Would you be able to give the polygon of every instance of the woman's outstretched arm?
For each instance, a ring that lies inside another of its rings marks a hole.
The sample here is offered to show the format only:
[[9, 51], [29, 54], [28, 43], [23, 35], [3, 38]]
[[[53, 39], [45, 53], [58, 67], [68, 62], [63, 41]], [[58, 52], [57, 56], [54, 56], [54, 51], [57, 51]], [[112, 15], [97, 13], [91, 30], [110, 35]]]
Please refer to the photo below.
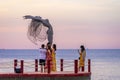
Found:
[[42, 22], [43, 24], [44, 25], [48, 27], [48, 28], [51, 27], [51, 24], [50, 24], [48, 19], [43, 19], [39, 16], [35, 16], [35, 17], [30, 15], [26, 15], [22, 17], [25, 19], [30, 19]]

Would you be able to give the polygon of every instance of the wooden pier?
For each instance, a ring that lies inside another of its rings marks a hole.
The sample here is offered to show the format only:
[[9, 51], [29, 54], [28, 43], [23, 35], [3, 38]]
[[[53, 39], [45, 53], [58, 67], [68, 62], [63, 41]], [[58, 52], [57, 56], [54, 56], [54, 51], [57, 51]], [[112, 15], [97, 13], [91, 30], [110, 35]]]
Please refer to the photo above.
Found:
[[[16, 73], [17, 72], [15, 71], [16, 72], [14, 73], [8, 73], [10, 72], [6, 73], [0, 73], [0, 80], [91, 80], [91, 63], [90, 59], [88, 59], [87, 70], [88, 71], [79, 71], [78, 68], [78, 60], [74, 60], [74, 70], [69, 71], [65, 71], [64, 68], [64, 61], [62, 58], [60, 61], [60, 71], [52, 72], [49, 67], [47, 71], [48, 72], [42, 72], [38, 71], [38, 62], [36, 58], [35, 62], [35, 66], [34, 64], [35, 69], [34, 70], [36, 71], [32, 72], [25, 72], [24, 67], [24, 60], [21, 60], [20, 63], [20, 73]], [[17, 60], [14, 60], [14, 70], [17, 70], [16, 69], [17, 64]], [[48, 67], [51, 66], [49, 65], [48, 65]], [[49, 64], [51, 63], [47, 63]]]

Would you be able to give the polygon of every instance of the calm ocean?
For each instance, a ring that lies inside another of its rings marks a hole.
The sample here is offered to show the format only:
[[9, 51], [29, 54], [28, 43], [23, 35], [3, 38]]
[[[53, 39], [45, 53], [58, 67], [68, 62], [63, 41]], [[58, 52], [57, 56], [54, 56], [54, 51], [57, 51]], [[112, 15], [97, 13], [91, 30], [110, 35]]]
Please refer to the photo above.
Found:
[[[86, 51], [87, 53], [86, 62], [87, 60], [87, 59], [91, 59], [92, 67], [91, 65], [92, 71], [91, 69], [92, 74], [91, 76], [91, 80], [120, 80], [120, 49], [89, 49]], [[11, 65], [7, 63], [9, 62], [13, 62], [14, 59], [18, 59], [19, 60], [23, 59], [24, 60], [31, 60], [31, 61], [35, 59], [39, 59], [39, 54], [38, 50], [18, 50], [14, 49], [10, 50], [2, 49], [0, 51], [0, 65], [4, 66]], [[60, 49], [56, 51], [56, 57], [59, 62], [59, 59], [63, 59], [65, 60], [72, 61], [76, 59], [78, 59], [79, 56], [78, 51], [77, 49]], [[5, 68], [1, 67], [0, 68], [0, 72], [6, 72], [10, 71], [10, 72], [13, 70], [6, 70]]]

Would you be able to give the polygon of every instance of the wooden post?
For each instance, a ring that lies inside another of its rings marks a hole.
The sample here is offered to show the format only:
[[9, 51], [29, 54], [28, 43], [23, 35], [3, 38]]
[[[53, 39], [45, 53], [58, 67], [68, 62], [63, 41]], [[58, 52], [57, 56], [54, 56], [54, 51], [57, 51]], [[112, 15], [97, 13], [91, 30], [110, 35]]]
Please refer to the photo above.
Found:
[[91, 72], [91, 61], [92, 60], [88, 59], [88, 72]]
[[84, 72], [84, 66], [82, 66], [82, 72]]
[[47, 61], [48, 71], [48, 75], [51, 71], [51, 69], [50, 60]]
[[61, 59], [60, 62], [60, 71], [63, 71], [63, 59]]
[[21, 60], [21, 73], [25, 72], [24, 71], [24, 62], [25, 61]]
[[39, 60], [35, 59], [35, 72], [38, 72], [38, 61]]
[[16, 58], [14, 61], [14, 72], [16, 72], [15, 69], [16, 69], [17, 63], [18, 62]]
[[78, 60], [74, 60], [74, 73], [78, 73]]

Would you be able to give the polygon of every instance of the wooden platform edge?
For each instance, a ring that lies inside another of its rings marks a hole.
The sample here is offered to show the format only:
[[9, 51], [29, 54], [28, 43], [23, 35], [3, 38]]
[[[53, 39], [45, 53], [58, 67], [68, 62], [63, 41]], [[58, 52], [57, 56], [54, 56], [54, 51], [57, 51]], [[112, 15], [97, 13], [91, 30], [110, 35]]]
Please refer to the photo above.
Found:
[[34, 74], [30, 73], [16, 73], [4, 74], [0, 74], [0, 78], [3, 77], [1, 78], [6, 77], [68, 77], [72, 76], [70, 77], [81, 76], [91, 76], [91, 72], [87, 72], [83, 73], [74, 73], [64, 74], [66, 73], [58, 74], [40, 74], [36, 73], [38, 74], [32, 73]]

